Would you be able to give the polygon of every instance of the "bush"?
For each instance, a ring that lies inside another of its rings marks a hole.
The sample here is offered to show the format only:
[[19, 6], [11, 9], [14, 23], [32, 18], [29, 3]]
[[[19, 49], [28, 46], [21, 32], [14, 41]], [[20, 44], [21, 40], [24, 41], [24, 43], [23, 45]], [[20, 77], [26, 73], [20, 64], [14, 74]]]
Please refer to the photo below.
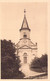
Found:
[[34, 58], [34, 61], [33, 59], [30, 65], [30, 67], [33, 71], [33, 69], [39, 69], [39, 71], [41, 67], [41, 71], [43, 67], [46, 67], [47, 69], [48, 63], [47, 58], [47, 54], [44, 54], [46, 55], [42, 55], [39, 59], [38, 57]]

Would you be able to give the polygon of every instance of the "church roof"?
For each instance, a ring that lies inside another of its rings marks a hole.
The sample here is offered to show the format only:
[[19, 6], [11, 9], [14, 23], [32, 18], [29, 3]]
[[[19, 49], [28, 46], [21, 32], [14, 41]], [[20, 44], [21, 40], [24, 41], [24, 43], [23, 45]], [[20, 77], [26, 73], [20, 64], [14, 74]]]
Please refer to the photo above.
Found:
[[24, 29], [26, 29], [30, 31], [28, 24], [26, 17], [26, 13], [25, 15], [26, 11], [24, 11], [24, 18], [22, 24], [20, 31]]

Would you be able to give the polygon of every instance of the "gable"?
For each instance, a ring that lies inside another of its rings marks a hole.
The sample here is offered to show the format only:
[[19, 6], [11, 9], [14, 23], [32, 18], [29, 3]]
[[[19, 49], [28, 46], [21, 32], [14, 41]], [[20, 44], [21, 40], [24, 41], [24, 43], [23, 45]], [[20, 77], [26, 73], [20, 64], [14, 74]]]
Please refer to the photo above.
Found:
[[36, 44], [32, 43], [32, 41], [28, 39], [25, 39], [27, 42], [28, 43], [23, 43], [24, 39], [23, 39], [21, 39], [16, 45], [16, 49], [18, 47], [20, 49], [33, 49], [37, 48], [37, 44], [35, 43]]

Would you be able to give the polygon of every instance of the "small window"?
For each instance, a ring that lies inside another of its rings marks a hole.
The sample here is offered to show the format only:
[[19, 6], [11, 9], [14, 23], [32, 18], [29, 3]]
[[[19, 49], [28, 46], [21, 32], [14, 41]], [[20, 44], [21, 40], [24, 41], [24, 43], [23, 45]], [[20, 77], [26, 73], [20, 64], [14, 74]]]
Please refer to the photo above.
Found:
[[25, 39], [27, 36], [28, 35], [24, 35]]

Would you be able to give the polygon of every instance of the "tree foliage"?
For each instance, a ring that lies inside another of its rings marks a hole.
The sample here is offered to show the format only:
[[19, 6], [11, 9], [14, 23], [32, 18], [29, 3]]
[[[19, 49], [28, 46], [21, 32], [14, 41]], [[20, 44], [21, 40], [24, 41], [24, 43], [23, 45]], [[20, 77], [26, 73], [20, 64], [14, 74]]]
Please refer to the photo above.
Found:
[[14, 58], [15, 58], [15, 54], [14, 54], [16, 50], [15, 48], [15, 44], [11, 42], [11, 40], [8, 41], [4, 39], [5, 40], [1, 40], [1, 49], [2, 57], [8, 55], [9, 55]]
[[30, 68], [38, 68], [47, 67], [48, 65], [47, 66], [48, 63], [47, 58], [47, 54], [46, 54], [44, 55], [43, 55], [39, 58], [37, 57], [32, 61], [30, 66], [32, 67]]
[[[18, 56], [15, 56], [15, 50], [16, 52], [15, 44], [10, 41], [12, 40], [6, 41], [8, 40], [1, 40], [1, 78], [4, 79], [8, 79], [19, 78], [23, 78], [24, 77], [24, 73], [23, 75], [22, 72], [19, 71], [20, 65], [20, 61]], [[20, 75], [20, 76], [19, 77], [19, 75]]]

